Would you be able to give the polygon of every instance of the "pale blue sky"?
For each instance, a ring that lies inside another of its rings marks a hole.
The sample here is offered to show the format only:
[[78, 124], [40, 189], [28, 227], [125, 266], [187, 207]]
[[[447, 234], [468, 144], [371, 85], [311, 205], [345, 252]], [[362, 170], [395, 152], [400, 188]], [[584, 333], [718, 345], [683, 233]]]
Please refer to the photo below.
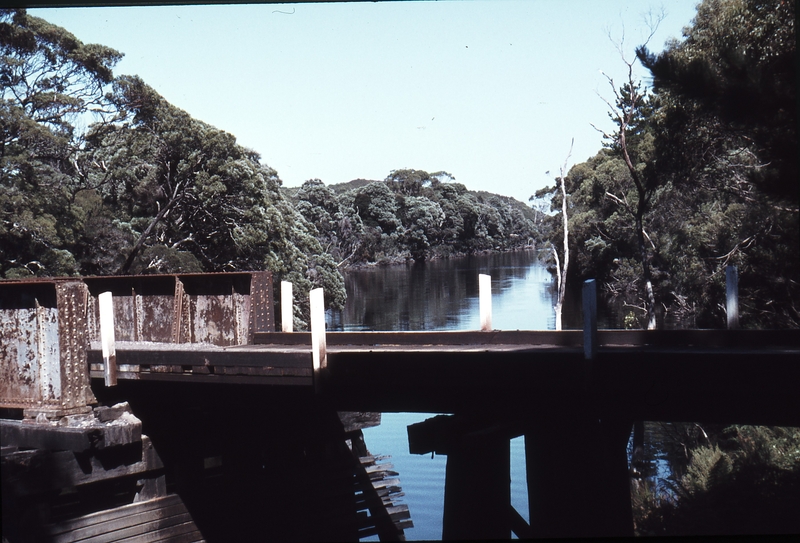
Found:
[[601, 136], [590, 124], [611, 129], [604, 98], [614, 96], [601, 70], [621, 84], [626, 70], [614, 43], [624, 37], [623, 52], [630, 58], [649, 33], [642, 15], [664, 9], [667, 16], [650, 42], [651, 50], [660, 51], [668, 38], [681, 38], [681, 31], [694, 18], [697, 0], [636, 1], [630, 0], [531, 0], [517, 1], [375, 2], [28, 9], [30, 13], [66, 28], [85, 43], [102, 43], [125, 54], [115, 73], [137, 74], [169, 101], [199, 119], [235, 135], [239, 143], [262, 154], [262, 162], [276, 169], [285, 186], [296, 186], [313, 177], [330, 184], [361, 178], [384, 179], [392, 169], [446, 170], [471, 189], [501, 193], [526, 201], [534, 191], [554, 181], [545, 172], [557, 173], [575, 139], [570, 165], [590, 158], [601, 148]]

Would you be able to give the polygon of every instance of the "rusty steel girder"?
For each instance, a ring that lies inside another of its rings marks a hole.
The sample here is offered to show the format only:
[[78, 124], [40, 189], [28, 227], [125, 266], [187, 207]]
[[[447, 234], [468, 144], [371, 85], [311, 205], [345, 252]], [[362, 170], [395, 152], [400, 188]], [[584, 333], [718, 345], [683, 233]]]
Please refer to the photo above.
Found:
[[0, 283], [0, 403], [0, 407], [21, 408], [33, 417], [41, 413], [52, 416], [89, 412], [88, 404], [96, 402], [89, 385], [89, 374], [86, 362], [87, 334], [86, 326], [87, 286], [78, 280], [53, 282], [38, 282]]
[[251, 344], [255, 333], [275, 330], [271, 272], [238, 272], [228, 273], [56, 278], [0, 281], [0, 408], [22, 408], [26, 417], [46, 416], [52, 418], [89, 411], [96, 400], [91, 390], [86, 351], [93, 342], [100, 342], [98, 294], [112, 292], [115, 338], [120, 341], [170, 343], [201, 343], [222, 346]]

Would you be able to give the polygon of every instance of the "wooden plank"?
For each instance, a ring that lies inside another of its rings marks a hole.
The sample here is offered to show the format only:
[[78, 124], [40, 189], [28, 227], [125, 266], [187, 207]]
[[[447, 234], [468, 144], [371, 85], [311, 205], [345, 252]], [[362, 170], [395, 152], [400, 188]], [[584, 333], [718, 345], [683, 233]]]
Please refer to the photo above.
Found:
[[161, 542], [178, 543], [204, 543], [205, 540], [199, 530], [187, 531], [180, 533], [175, 532], [181, 527], [174, 527], [164, 531], [164, 530], [151, 534], [145, 534], [128, 538], [116, 543], [157, 543]]
[[598, 330], [598, 346], [626, 345], [635, 346], [677, 347], [681, 346], [703, 348], [723, 348], [730, 347], [737, 348], [800, 347], [800, 334], [795, 330], [730, 330]]
[[53, 535], [56, 535], [94, 525], [99, 523], [113, 521], [132, 515], [178, 505], [183, 505], [182, 501], [178, 495], [173, 494], [166, 497], [124, 505], [113, 509], [88, 514], [72, 519], [57, 523], [48, 527], [48, 532]]
[[191, 375], [159, 374], [153, 373], [137, 374], [137, 380], [146, 381], [164, 381], [187, 382], [228, 384], [276, 385], [287, 386], [313, 386], [313, 379], [310, 375], [306, 376], [254, 376], [232, 375], [221, 375], [217, 374], [201, 375], [197, 374]]
[[[488, 333], [473, 331], [453, 331], [449, 332], [431, 331], [397, 332], [327, 332], [326, 337], [328, 346], [385, 346], [394, 345], [407, 346], [444, 345], [518, 345], [583, 348], [583, 330], [541, 331], [505, 331], [495, 330]], [[598, 330], [598, 347], [613, 345], [631, 345], [635, 346], [656, 345], [692, 345], [712, 347], [727, 346], [743, 347], [782, 346], [800, 346], [800, 335], [794, 330], [740, 330], [734, 331], [705, 329], [701, 330]], [[310, 334], [306, 332], [296, 332], [292, 334], [275, 333], [255, 335], [254, 340], [257, 345], [310, 345]]]
[[379, 474], [387, 471], [391, 471], [394, 466], [389, 463], [384, 464], [378, 464], [367, 466], [365, 469], [366, 472], [372, 474]]
[[408, 507], [406, 504], [402, 504], [398, 505], [394, 505], [386, 508], [386, 512], [394, 519], [401, 519], [410, 518], [410, 515]]
[[[121, 368], [124, 364], [130, 367], [141, 366], [202, 366], [206, 365], [219, 366], [259, 366], [288, 367], [311, 367], [311, 354], [308, 348], [276, 349], [254, 348], [250, 346], [243, 347], [217, 348], [208, 345], [200, 346], [196, 344], [182, 344], [183, 348], [171, 348], [141, 344], [117, 342], [116, 350], [117, 356], [117, 363]], [[103, 362], [100, 350], [90, 349], [87, 353], [88, 362], [95, 367]]]
[[[453, 331], [447, 332], [433, 331], [383, 332], [327, 332], [326, 337], [328, 346], [361, 345], [481, 345], [506, 344], [540, 344], [582, 347], [582, 332], [578, 330], [557, 331], [502, 331], [494, 330], [490, 332], [470, 331]], [[255, 335], [254, 342], [258, 345], [310, 345], [310, 332], [296, 332], [291, 334], [277, 333]]]
[[180, 541], [190, 541], [197, 540], [198, 536], [202, 537], [195, 524], [188, 513], [177, 517], [173, 517], [126, 529], [115, 534], [113, 538], [105, 539], [89, 540], [85, 543], [134, 543], [145, 543], [165, 541], [173, 542]]
[[[138, 380], [140, 374], [138, 368], [135, 373], [127, 372], [117, 372], [117, 378], [123, 380]], [[96, 371], [92, 370], [90, 374], [91, 379], [104, 379], [104, 370], [98, 370]]]
[[164, 527], [191, 522], [191, 517], [182, 502], [171, 506], [155, 508], [147, 511], [135, 512], [114, 518], [101, 521], [60, 533], [58, 537], [53, 537], [53, 543], [64, 543], [90, 540], [96, 543], [106, 541], [115, 541], [157, 530]]
[[395, 478], [389, 478], [376, 481], [372, 482], [373, 489], [381, 489], [389, 487], [395, 487], [399, 488], [399, 483], [400, 483], [399, 479]]

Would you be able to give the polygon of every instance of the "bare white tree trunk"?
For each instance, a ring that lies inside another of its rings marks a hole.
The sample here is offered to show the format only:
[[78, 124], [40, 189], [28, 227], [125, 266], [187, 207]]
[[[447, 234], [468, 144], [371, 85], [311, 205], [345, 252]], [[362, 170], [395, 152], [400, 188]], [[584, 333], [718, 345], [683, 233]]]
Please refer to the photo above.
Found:
[[569, 152], [560, 171], [560, 187], [562, 195], [562, 215], [564, 236], [563, 237], [563, 249], [564, 259], [563, 268], [561, 268], [557, 251], [553, 248], [557, 268], [558, 290], [557, 300], [554, 307], [555, 311], [555, 321], [556, 330], [562, 330], [562, 311], [566, 288], [567, 275], [569, 264], [569, 235], [567, 205], [567, 195], [565, 185], [565, 181], [567, 170], [567, 163], [570, 157], [574, 143], [573, 137]]
[[563, 297], [561, 293], [565, 291], [562, 287], [562, 276], [560, 262], [557, 250], [554, 245], [552, 247], [554, 258], [556, 262], [557, 272], [556, 276], [557, 278], [557, 300], [554, 307], [555, 313], [555, 330], [562, 330], [562, 315]]

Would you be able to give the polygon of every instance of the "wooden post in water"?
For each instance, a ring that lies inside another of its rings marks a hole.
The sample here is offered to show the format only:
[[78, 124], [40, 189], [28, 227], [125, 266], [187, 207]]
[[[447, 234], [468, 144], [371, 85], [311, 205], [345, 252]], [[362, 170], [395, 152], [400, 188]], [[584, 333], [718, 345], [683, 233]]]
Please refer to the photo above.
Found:
[[98, 302], [100, 317], [100, 327], [101, 345], [104, 367], [105, 386], [115, 386], [117, 383], [117, 371], [115, 347], [113, 300], [111, 292], [103, 292], [98, 295]]
[[324, 292], [322, 288], [317, 288], [310, 291], [310, 316], [312, 351], [312, 358], [315, 388], [319, 391], [319, 379], [321, 370], [327, 366], [326, 345]]
[[479, 274], [479, 297], [480, 323], [481, 331], [492, 331], [491, 280], [491, 275]]
[[739, 329], [738, 293], [738, 272], [737, 267], [729, 264], [726, 268], [726, 302], [727, 324], [727, 329]]
[[281, 281], [281, 324], [283, 332], [293, 332], [293, 286], [291, 282]]

